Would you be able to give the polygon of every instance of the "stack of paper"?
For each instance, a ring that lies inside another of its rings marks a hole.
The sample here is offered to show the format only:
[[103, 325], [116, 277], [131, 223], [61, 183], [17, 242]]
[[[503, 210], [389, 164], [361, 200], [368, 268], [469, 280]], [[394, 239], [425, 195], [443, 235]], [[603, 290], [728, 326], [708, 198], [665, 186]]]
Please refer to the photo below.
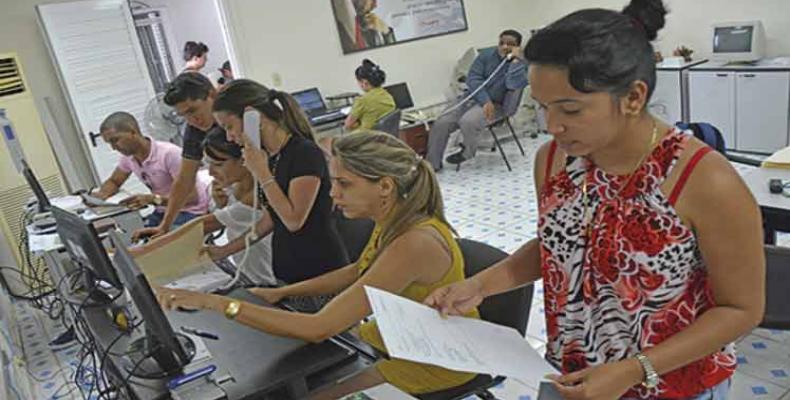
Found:
[[776, 152], [772, 155], [763, 161], [762, 166], [764, 168], [779, 168], [790, 169], [790, 147], [788, 147], [783, 149]]

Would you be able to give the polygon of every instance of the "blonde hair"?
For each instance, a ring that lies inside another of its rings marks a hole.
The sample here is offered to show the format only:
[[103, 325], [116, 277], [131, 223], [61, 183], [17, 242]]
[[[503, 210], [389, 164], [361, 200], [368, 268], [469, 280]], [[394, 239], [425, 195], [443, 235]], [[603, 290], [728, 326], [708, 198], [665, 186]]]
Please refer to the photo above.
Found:
[[[441, 192], [437, 178], [430, 164], [415, 153], [407, 144], [391, 135], [376, 131], [360, 131], [340, 137], [333, 142], [332, 154], [342, 166], [354, 174], [375, 182], [389, 176], [397, 186], [396, 207], [382, 227], [379, 249], [386, 248], [391, 242], [411, 228], [425, 220], [435, 218], [452, 229], [444, 214], [444, 207]], [[370, 262], [372, 263], [378, 255], [377, 253]]]

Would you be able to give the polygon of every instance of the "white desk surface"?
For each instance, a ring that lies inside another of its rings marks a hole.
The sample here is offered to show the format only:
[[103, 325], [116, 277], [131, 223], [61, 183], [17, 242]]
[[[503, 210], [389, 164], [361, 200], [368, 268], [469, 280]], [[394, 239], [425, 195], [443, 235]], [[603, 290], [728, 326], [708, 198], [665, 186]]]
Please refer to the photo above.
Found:
[[780, 194], [774, 194], [770, 193], [768, 183], [770, 179], [781, 179], [785, 181], [790, 181], [790, 169], [756, 168], [754, 170], [744, 175], [744, 179], [760, 206], [786, 210], [790, 213], [790, 198]]

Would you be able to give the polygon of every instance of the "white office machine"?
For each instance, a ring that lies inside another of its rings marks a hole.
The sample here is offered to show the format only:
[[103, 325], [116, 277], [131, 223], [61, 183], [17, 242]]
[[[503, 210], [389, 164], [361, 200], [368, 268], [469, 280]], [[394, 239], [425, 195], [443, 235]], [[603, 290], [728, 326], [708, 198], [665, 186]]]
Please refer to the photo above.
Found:
[[731, 63], [745, 63], [758, 61], [764, 57], [765, 51], [765, 33], [763, 25], [760, 21], [744, 21], [742, 22], [731, 22], [717, 23], [712, 26], [712, 57], [713, 61], [717, 61]]

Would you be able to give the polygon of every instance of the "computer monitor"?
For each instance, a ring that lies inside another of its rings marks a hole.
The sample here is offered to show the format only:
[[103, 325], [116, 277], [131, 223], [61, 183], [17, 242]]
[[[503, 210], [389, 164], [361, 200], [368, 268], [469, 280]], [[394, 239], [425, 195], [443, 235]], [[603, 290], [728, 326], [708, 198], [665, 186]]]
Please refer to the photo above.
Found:
[[195, 355], [195, 343], [185, 335], [175, 333], [169, 321], [162, 310], [148, 281], [127, 249], [119, 233], [112, 230], [109, 234], [115, 249], [114, 263], [117, 272], [145, 324], [145, 336], [130, 343], [127, 353], [129, 358], [130, 364], [126, 371], [131, 375], [147, 379], [153, 379], [180, 374]]
[[322, 111], [326, 109], [326, 106], [320, 92], [316, 87], [292, 93], [292, 95], [306, 113], [309, 114]]
[[383, 88], [388, 91], [393, 98], [397, 109], [404, 110], [414, 107], [414, 104], [407, 85], [405, 82], [401, 83], [390, 85]]
[[91, 273], [88, 277], [88, 289], [92, 291], [96, 280], [104, 281], [117, 288], [121, 288], [121, 284], [94, 226], [90, 222], [85, 220], [78, 215], [52, 205], [51, 210], [57, 225], [57, 232], [68, 253], [73, 261]]
[[51, 205], [47, 196], [25, 158], [22, 148], [12, 124], [7, 118], [6, 110], [0, 108], [0, 125], [2, 125], [3, 138], [13, 163], [18, 172], [22, 175], [33, 192], [37, 200], [39, 213], [48, 211]]
[[43, 188], [40, 184], [34, 173], [25, 160], [20, 160], [25, 166], [22, 171], [23, 176], [36, 197], [39, 212], [42, 213], [51, 210], [51, 204]]
[[763, 26], [760, 21], [746, 21], [740, 22], [717, 23], [712, 26], [712, 59], [716, 61], [725, 62], [752, 62], [760, 60], [764, 56], [765, 44], [765, 34]]

